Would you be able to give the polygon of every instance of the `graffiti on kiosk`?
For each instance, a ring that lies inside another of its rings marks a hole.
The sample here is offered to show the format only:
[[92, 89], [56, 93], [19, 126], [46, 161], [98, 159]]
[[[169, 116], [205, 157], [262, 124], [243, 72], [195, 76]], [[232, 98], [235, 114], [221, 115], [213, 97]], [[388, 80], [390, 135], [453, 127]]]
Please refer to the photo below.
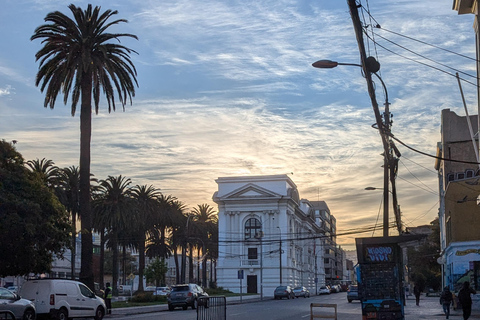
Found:
[[392, 261], [393, 256], [393, 252], [392, 247], [386, 246], [381, 246], [377, 247], [367, 247], [366, 250], [366, 257], [368, 261], [375, 262], [387, 262]]

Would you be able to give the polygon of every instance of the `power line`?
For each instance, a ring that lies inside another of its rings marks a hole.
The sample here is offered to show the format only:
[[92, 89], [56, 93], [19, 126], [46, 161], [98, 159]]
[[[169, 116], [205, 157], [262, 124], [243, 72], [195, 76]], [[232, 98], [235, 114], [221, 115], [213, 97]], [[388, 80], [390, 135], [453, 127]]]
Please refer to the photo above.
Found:
[[432, 193], [438, 195], [438, 193], [432, 189], [422, 181], [415, 175], [414, 175], [404, 163], [400, 158], [400, 161], [402, 164], [413, 177], [423, 185], [430, 190], [431, 190]]
[[389, 133], [390, 137], [404, 146], [413, 151], [426, 156], [440, 160], [445, 161], [447, 161], [459, 163], [471, 164], [480, 165], [480, 163], [476, 162], [460, 160], [451, 159], [447, 158], [440, 157], [428, 154], [412, 147], [411, 147], [397, 138], [393, 136], [393, 134]]
[[385, 40], [386, 41], [391, 43], [411, 53], [429, 61], [433, 62], [442, 66], [460, 73], [473, 78], [477, 79], [477, 77], [475, 76], [462, 71], [449, 66], [439, 62], [420, 54], [413, 51], [397, 43], [382, 36], [377, 34], [377, 36]]
[[[453, 77], [457, 78], [457, 76], [453, 74], [434, 66], [428, 64], [403, 55], [393, 51], [383, 46], [377, 42], [375, 42], [378, 46], [387, 51], [403, 58], [411, 61], [428, 67], [444, 73]], [[462, 80], [467, 83], [477, 87], [477, 84], [463, 78], [459, 78]], [[367, 36], [370, 40], [374, 41], [373, 39], [368, 36], [368, 33]]]
[[378, 24], [375, 26], [372, 27], [375, 28], [388, 32], [408, 39], [414, 41], [433, 47], [462, 57], [468, 59], [472, 60], [476, 62], [477, 61], [476, 59], [459, 53], [440, 47], [423, 41], [407, 36], [401, 34], [384, 28]]

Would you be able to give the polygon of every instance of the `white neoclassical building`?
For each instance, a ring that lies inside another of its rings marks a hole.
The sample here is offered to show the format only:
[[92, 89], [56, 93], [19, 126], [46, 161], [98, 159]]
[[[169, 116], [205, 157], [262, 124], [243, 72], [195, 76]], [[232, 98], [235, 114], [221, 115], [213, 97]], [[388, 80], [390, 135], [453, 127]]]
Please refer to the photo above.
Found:
[[274, 288], [280, 285], [307, 286], [313, 295], [316, 288], [325, 284], [323, 240], [325, 236], [320, 212], [314, 209], [308, 200], [300, 200], [297, 185], [286, 175], [270, 175], [262, 176], [221, 177], [217, 179], [218, 189], [212, 198], [218, 205], [219, 237], [219, 255], [217, 269], [217, 284], [233, 292], [261, 293], [265, 296], [273, 296]]

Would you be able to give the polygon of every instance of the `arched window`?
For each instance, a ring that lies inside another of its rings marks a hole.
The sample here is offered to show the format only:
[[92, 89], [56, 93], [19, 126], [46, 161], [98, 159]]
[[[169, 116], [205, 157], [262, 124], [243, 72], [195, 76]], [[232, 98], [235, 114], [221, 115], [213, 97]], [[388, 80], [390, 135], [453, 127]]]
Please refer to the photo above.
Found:
[[258, 235], [259, 235], [262, 228], [262, 226], [260, 220], [256, 218], [250, 218], [246, 221], [245, 226], [245, 239], [253, 239]]

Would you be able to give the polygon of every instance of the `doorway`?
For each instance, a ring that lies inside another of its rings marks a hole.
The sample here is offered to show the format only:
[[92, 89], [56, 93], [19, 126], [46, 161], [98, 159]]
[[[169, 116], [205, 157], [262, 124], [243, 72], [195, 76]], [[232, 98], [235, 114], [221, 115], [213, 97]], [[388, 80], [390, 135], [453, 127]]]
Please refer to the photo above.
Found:
[[255, 275], [247, 275], [247, 293], [258, 293], [257, 290], [257, 276]]

